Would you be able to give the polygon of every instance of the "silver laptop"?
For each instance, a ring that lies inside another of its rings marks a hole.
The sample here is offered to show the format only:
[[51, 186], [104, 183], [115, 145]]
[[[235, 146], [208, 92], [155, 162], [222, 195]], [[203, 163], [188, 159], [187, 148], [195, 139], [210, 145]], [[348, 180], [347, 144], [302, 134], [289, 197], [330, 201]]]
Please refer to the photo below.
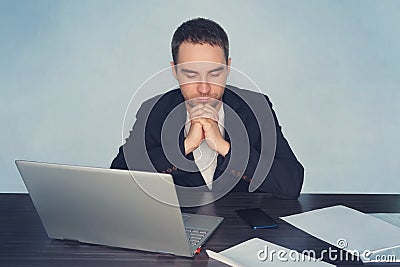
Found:
[[[17, 160], [16, 164], [46, 231], [48, 236], [55, 239], [75, 240], [81, 242], [148, 251], [166, 253], [182, 256], [192, 257], [196, 254], [196, 250], [206, 241], [222, 221], [223, 217], [181, 213], [177, 196], [171, 175], [166, 174], [96, 168], [23, 161]], [[169, 205], [146, 193], [139, 185], [143, 184], [157, 190], [151, 191], [160, 194], [161, 199], [168, 200]]]

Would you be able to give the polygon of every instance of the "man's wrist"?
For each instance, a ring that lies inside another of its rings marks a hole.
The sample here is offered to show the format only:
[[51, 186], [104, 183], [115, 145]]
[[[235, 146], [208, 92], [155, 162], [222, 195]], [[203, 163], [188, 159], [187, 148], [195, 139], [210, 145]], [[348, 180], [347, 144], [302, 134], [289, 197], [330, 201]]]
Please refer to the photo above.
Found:
[[230, 149], [230, 143], [225, 140], [218, 146], [218, 148], [217, 153], [224, 157], [227, 155]]
[[185, 156], [186, 156], [190, 153], [192, 152], [197, 148], [189, 144], [188, 139], [187, 141], [187, 137], [184, 141]]

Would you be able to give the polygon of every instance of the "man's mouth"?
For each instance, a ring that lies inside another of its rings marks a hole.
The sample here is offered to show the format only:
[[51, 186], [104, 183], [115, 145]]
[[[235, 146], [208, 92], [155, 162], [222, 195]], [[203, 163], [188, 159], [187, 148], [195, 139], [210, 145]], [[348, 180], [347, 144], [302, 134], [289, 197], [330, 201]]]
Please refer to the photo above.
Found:
[[220, 102], [218, 99], [211, 97], [195, 97], [197, 98], [193, 98], [186, 101], [189, 106], [192, 107], [193, 107], [200, 104], [206, 104], [210, 105], [215, 108], [218, 104]]
[[196, 99], [196, 100], [200, 102], [205, 103], [209, 102], [211, 99], [208, 97], [200, 97]]

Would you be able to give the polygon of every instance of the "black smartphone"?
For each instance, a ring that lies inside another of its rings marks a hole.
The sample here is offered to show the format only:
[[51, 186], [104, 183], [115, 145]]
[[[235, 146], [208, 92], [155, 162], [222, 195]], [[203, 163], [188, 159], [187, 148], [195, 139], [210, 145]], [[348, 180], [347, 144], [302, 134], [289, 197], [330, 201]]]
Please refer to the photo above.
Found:
[[257, 229], [272, 228], [278, 227], [278, 223], [272, 218], [259, 208], [253, 208], [249, 209], [246, 209], [236, 210], [236, 213], [248, 223], [253, 229]]

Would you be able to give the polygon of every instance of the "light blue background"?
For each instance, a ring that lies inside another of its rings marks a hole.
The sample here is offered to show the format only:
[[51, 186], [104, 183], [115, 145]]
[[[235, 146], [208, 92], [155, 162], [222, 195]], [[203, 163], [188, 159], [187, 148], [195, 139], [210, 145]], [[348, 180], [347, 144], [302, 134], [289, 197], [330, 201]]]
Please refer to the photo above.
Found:
[[122, 141], [121, 135], [124, 112], [133, 93], [139, 85], [153, 74], [168, 66], [170, 59], [170, 42], [173, 32], [184, 20], [200, 16], [214, 19], [224, 27], [230, 37], [232, 65], [251, 77], [271, 99], [285, 134], [297, 156], [306, 168], [303, 192], [365, 192], [400, 193], [399, 165], [400, 97], [400, 20], [399, 15], [400, 1], [243, 1], [239, 3], [230, 1], [21, 1], [0, 1], [0, 192], [26, 192], [25, 188], [14, 164], [14, 159], [22, 159], [103, 167], [108, 167]]

